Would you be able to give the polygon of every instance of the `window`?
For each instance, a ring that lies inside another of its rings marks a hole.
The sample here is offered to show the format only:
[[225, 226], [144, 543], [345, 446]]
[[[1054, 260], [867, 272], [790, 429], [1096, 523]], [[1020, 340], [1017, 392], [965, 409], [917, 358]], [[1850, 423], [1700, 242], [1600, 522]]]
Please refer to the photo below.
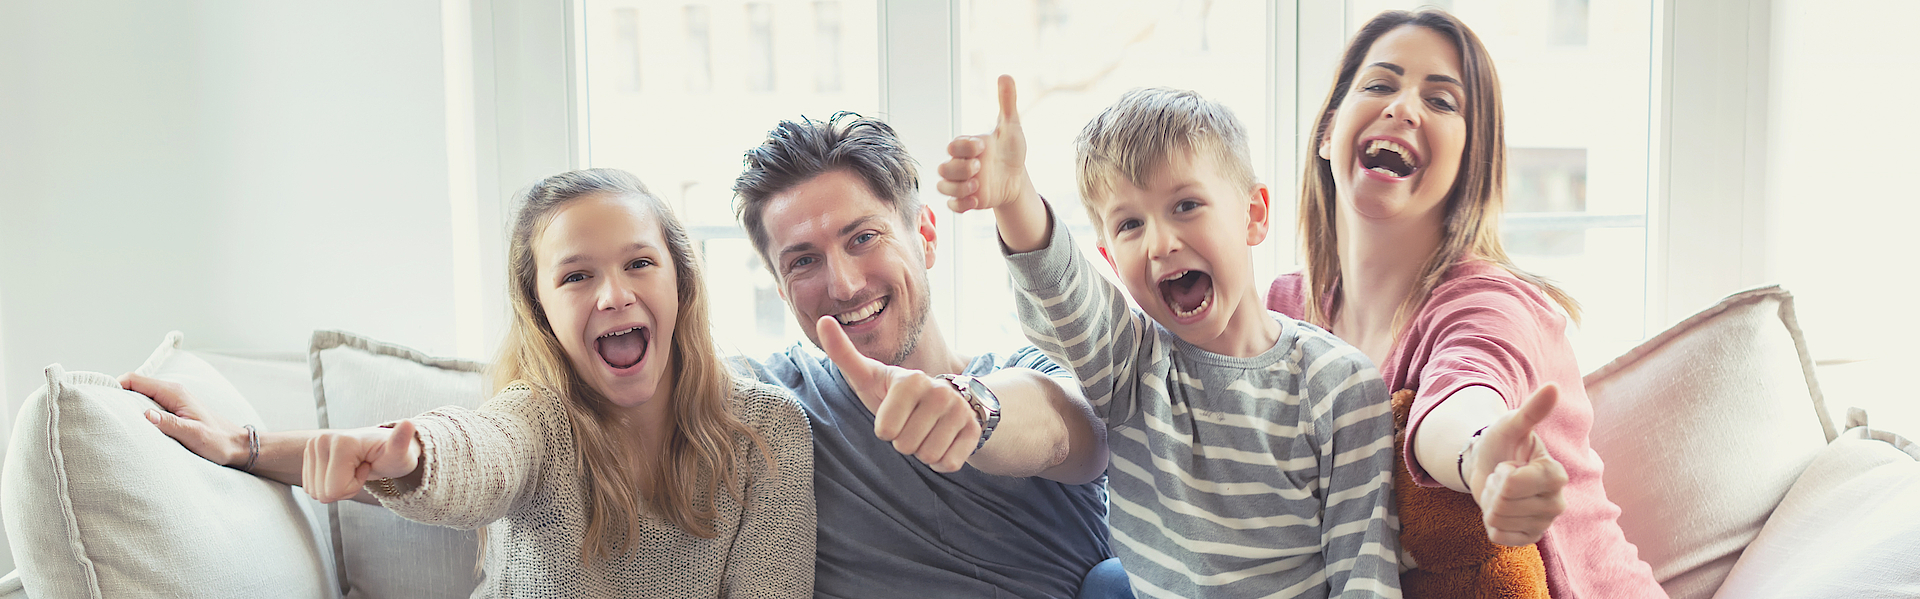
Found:
[[[875, 114], [878, 104], [878, 64], [873, 52], [842, 49], [878, 47], [875, 4], [855, 2], [689, 2], [652, 0], [588, 0], [584, 2], [587, 166], [620, 168], [634, 173], [674, 208], [700, 241], [707, 266], [706, 282], [715, 315], [714, 328], [716, 339], [728, 350], [761, 357], [804, 338], [734, 216], [731, 187], [740, 170], [742, 153], [761, 142], [775, 122], [804, 115], [821, 119], [840, 109]], [[636, 70], [647, 77], [640, 86], [623, 84]]]
[[[1076, 196], [1071, 143], [1083, 125], [1128, 88], [1157, 85], [1192, 89], [1230, 106], [1248, 129], [1256, 175], [1270, 186], [1275, 223], [1267, 241], [1254, 251], [1257, 282], [1299, 269], [1294, 227], [1303, 116], [1323, 98], [1333, 63], [1351, 31], [1380, 10], [1438, 3], [1471, 24], [1492, 51], [1504, 86], [1510, 163], [1506, 242], [1519, 266], [1563, 284], [1585, 307], [1584, 325], [1570, 331], [1583, 367], [1594, 368], [1642, 339], [1647, 331], [1651, 0], [1351, 0], [1341, 3], [1276, 0], [1221, 0], [1173, 3], [1144, 0], [958, 0], [939, 6], [905, 0], [742, 1], [584, 0], [587, 165], [630, 169], [672, 204], [702, 240], [716, 313], [753, 316], [715, 319], [720, 342], [747, 354], [763, 354], [804, 338], [733, 217], [731, 186], [743, 154], [778, 120], [850, 110], [886, 118], [898, 127], [922, 166], [924, 200], [936, 207], [943, 235], [934, 284], [942, 329], [963, 353], [978, 353], [1023, 344], [989, 215], [952, 216], [931, 184], [945, 138], [991, 130], [996, 112], [994, 77], [1005, 72], [1017, 78], [1033, 178], [1091, 257], [1093, 234]], [[901, 46], [882, 29], [903, 16], [922, 28], [904, 34], [916, 50], [880, 56], [877, 48]], [[945, 92], [902, 98], [932, 88]]]

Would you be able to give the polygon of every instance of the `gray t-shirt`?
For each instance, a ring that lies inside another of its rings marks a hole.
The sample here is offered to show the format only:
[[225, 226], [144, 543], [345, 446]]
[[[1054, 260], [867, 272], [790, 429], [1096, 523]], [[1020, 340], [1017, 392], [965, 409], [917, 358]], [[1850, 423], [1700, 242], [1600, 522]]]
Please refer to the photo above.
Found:
[[1056, 224], [1047, 248], [1007, 257], [1016, 287], [1016, 303], [1029, 339], [1061, 364], [1073, 364], [1089, 400], [1109, 426], [1112, 540], [1137, 594], [1144, 597], [1398, 597], [1398, 532], [1392, 499], [1393, 425], [1384, 382], [1363, 353], [1317, 327], [1268, 312], [1282, 327], [1275, 346], [1257, 356], [1242, 358], [1211, 353], [1187, 343], [1137, 310], [1076, 251], [1064, 227]]
[[[967, 466], [954, 473], [937, 473], [914, 457], [901, 454], [873, 434], [874, 417], [846, 383], [837, 366], [821, 354], [798, 344], [759, 363], [741, 359], [735, 364], [746, 374], [792, 390], [810, 419], [814, 436], [814, 480], [818, 528], [815, 597], [853, 599], [896, 597], [1072, 597], [1090, 568], [1112, 555], [1108, 545], [1104, 480], [1082, 485], [1066, 485], [1038, 477], [1016, 478], [991, 475]], [[975, 358], [964, 373], [979, 376], [1007, 367], [1025, 367], [1068, 380], [1072, 375], [1030, 345], [1008, 356], [989, 354]]]

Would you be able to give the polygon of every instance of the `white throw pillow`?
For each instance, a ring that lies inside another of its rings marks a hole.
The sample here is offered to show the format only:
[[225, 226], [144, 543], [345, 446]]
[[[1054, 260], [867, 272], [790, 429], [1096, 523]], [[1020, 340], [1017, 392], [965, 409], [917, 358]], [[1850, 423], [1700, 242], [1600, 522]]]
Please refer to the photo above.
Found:
[[1920, 446], [1890, 433], [1859, 426], [1844, 433], [1813, 460], [1727, 577], [1717, 597], [1760, 598], [1839, 597], [1858, 598], [1920, 597], [1920, 518]]
[[[406, 418], [449, 404], [475, 408], [489, 396], [481, 362], [431, 357], [415, 350], [337, 331], [315, 331], [309, 353], [316, 407], [322, 428], [350, 428], [371, 426]], [[342, 588], [348, 598], [458, 599], [468, 597], [478, 583], [478, 533], [412, 522], [381, 507], [348, 501], [331, 504], [332, 540]]]
[[1604, 483], [1609, 498], [1621, 507], [1620, 526], [1668, 593], [1678, 599], [1710, 597], [1806, 466], [1834, 435], [1813, 376], [1813, 366], [1792, 314], [1792, 295], [1774, 285], [1738, 293], [1680, 323], [1584, 378], [1595, 411], [1591, 443], [1604, 462]]
[[[112, 376], [88, 372], [67, 372], [57, 363], [46, 368], [47, 384], [29, 397], [18, 416], [0, 487], [0, 507], [25, 590], [35, 598], [100, 597], [337, 597], [323, 560], [321, 539], [316, 538], [290, 487], [205, 461], [168, 437], [144, 418], [144, 411], [158, 407], [144, 395], [121, 389]], [[183, 385], [210, 409], [238, 423], [259, 425], [259, 418], [232, 386], [206, 362], [178, 348], [182, 335], [172, 332], [137, 372]]]

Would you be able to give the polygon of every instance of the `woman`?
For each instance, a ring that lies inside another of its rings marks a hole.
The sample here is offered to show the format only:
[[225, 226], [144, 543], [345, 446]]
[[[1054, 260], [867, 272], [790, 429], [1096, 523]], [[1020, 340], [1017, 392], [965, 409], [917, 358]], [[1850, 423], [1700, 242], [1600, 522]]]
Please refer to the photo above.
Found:
[[715, 351], [698, 263], [686, 230], [663, 204], [625, 171], [597, 169], [551, 176], [526, 192], [510, 233], [507, 267], [514, 321], [493, 372], [498, 394], [476, 410], [446, 407], [384, 427], [260, 435], [257, 445], [245, 430], [201, 411], [178, 387], [131, 374], [122, 385], [155, 398], [169, 413], [149, 412], [150, 421], [203, 457], [296, 485], [325, 503], [368, 495], [409, 519], [461, 528], [488, 527], [483, 581], [474, 596], [544, 596], [811, 597], [815, 535], [810, 433], [805, 418], [789, 393], [731, 375]]
[[[1593, 415], [1565, 331], [1567, 317], [1577, 318], [1578, 306], [1563, 290], [1514, 266], [1502, 249], [1497, 227], [1503, 196], [1505, 148], [1498, 80], [1488, 52], [1469, 28], [1444, 11], [1384, 12], [1368, 22], [1348, 45], [1308, 149], [1312, 154], [1303, 177], [1301, 229], [1308, 267], [1275, 280], [1268, 296], [1269, 308], [1320, 325], [1361, 349], [1379, 366], [1390, 390], [1414, 390], [1403, 454], [1411, 479], [1423, 487], [1444, 487], [1476, 501], [1488, 540], [1513, 547], [1536, 543], [1547, 585], [1556, 597], [1665, 596], [1617, 524], [1618, 508], [1605, 498], [1600, 460], [1587, 441]], [[1403, 542], [1421, 526], [1403, 513]], [[1417, 586], [1404, 576], [1410, 597]]]

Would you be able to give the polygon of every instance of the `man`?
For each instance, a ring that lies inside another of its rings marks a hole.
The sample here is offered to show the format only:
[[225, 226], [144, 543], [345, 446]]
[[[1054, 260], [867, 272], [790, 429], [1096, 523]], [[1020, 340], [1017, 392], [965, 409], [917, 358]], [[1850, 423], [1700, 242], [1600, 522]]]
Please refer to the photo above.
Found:
[[[828, 359], [809, 353], [799, 344], [745, 368], [764, 380], [791, 388], [810, 417], [815, 441], [815, 485], [819, 530], [815, 588], [817, 597], [1068, 597], [1077, 593], [1090, 570], [1110, 557], [1105, 522], [1105, 434], [1070, 375], [1030, 346], [1006, 355], [961, 356], [948, 347], [931, 318], [927, 270], [934, 262], [936, 232], [933, 212], [917, 199], [918, 179], [913, 161], [888, 125], [849, 112], [824, 120], [783, 121], [746, 158], [746, 169], [736, 182], [739, 216], [794, 315]], [[1019, 417], [998, 420], [1000, 411]]]

